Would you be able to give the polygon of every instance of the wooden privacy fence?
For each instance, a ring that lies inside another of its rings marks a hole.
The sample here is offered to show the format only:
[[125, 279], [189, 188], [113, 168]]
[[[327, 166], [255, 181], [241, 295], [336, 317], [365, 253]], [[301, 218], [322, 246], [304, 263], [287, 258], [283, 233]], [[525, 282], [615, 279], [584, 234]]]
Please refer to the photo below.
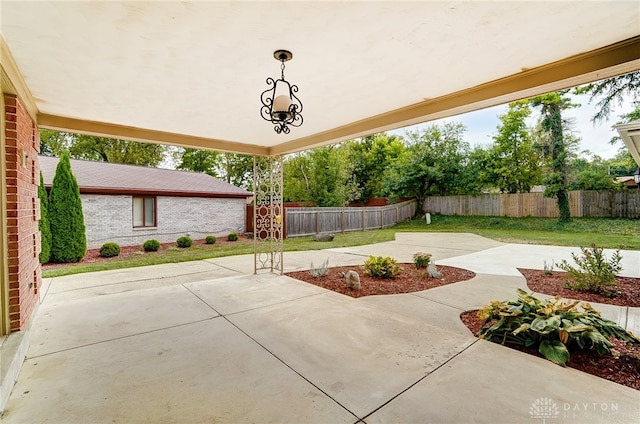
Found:
[[319, 207], [285, 208], [286, 237], [306, 236], [321, 233], [340, 233], [352, 231], [361, 231], [389, 227], [400, 221], [413, 217], [418, 203], [414, 200], [406, 202], [378, 207], [355, 207], [335, 208]]
[[[531, 216], [540, 217], [559, 217], [556, 199], [544, 197], [542, 193], [520, 193], [518, 194], [497, 194], [474, 196], [442, 196], [428, 197], [425, 201], [425, 211], [431, 213], [439, 213], [445, 215], [475, 215], [521, 217]], [[578, 217], [597, 217], [640, 218], [640, 191], [632, 189], [619, 191], [573, 191], [569, 193], [571, 216]]]

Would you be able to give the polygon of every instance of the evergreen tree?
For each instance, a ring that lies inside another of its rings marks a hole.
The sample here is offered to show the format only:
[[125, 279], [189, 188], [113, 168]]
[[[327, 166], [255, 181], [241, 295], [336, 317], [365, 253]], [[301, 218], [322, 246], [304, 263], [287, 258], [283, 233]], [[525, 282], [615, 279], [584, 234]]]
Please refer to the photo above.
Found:
[[41, 252], [39, 256], [39, 260], [42, 265], [49, 262], [51, 255], [51, 234], [50, 223], [48, 217], [48, 209], [49, 203], [48, 194], [45, 187], [42, 172], [40, 172], [40, 185], [38, 189], [38, 196], [40, 200], [40, 214], [39, 229], [41, 233]]
[[51, 260], [54, 262], [67, 263], [80, 261], [86, 253], [86, 238], [82, 206], [78, 184], [71, 170], [69, 152], [63, 152], [57, 167], [50, 194], [50, 203], [48, 213], [52, 235], [51, 252]]

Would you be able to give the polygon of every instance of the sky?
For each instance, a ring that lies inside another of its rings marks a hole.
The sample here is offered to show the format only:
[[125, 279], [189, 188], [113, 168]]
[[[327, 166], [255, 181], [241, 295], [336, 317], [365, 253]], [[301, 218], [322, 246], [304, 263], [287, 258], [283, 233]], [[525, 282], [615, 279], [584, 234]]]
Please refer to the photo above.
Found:
[[[581, 105], [580, 107], [563, 111], [563, 117], [573, 118], [575, 135], [581, 139], [579, 151], [588, 150], [606, 160], [616, 155], [619, 149], [623, 146], [622, 142], [612, 146], [609, 141], [619, 133], [611, 126], [620, 120], [619, 116], [631, 112], [634, 106], [630, 99], [625, 100], [622, 106], [615, 105], [609, 121], [594, 125], [590, 118], [596, 113], [595, 100], [589, 105], [589, 95], [572, 95], [573, 102]], [[508, 109], [508, 105], [501, 105], [465, 114], [430, 122], [429, 124], [441, 124], [445, 122], [460, 122], [466, 126], [465, 139], [472, 147], [478, 145], [490, 145], [493, 141], [492, 137], [497, 134], [497, 127], [501, 124], [498, 116], [504, 114]], [[400, 135], [406, 130], [417, 130], [426, 124], [421, 124], [400, 130]], [[534, 124], [538, 115], [535, 111], [530, 125]]]

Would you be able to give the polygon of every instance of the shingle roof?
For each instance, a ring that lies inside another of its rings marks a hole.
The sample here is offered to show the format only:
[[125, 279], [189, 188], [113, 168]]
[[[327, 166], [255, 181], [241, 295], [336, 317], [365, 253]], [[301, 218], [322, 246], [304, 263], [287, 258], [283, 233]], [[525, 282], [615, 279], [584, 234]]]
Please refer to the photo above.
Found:
[[[209, 197], [250, 197], [252, 193], [203, 173], [128, 165], [71, 159], [71, 168], [80, 188], [81, 193], [130, 194], [146, 194]], [[59, 159], [58, 157], [38, 156], [40, 166], [46, 186], [51, 186]]]

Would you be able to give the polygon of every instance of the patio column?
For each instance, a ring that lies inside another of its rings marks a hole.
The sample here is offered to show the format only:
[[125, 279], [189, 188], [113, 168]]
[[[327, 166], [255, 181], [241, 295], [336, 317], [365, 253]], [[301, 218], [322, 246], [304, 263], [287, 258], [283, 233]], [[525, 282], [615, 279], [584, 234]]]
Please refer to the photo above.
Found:
[[283, 156], [261, 157], [254, 156], [254, 264], [254, 273], [265, 269], [283, 273], [283, 233], [284, 211], [282, 203], [283, 195]]

